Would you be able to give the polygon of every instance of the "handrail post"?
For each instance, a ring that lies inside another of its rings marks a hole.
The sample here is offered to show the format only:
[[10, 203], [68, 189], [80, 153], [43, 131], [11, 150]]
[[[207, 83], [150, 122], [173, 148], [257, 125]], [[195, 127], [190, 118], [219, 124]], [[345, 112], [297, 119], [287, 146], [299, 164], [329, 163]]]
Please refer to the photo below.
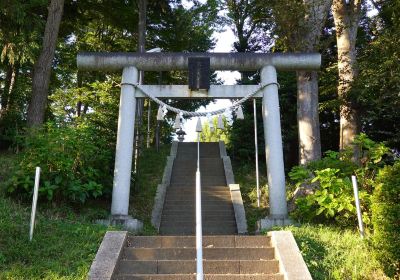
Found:
[[257, 125], [256, 106], [256, 100], [254, 97], [253, 102], [254, 120], [254, 130], [255, 138], [254, 136], [255, 142], [255, 155], [256, 173], [256, 179], [257, 197], [257, 206], [260, 207], [260, 198], [259, 179], [259, 175], [258, 156], [258, 138]]
[[201, 197], [201, 188], [200, 165], [200, 132], [198, 132], [197, 155], [197, 160], [196, 183], [196, 246], [197, 260], [196, 258], [197, 263], [196, 265], [197, 267], [196, 280], [203, 280], [203, 263], [202, 240], [202, 220]]

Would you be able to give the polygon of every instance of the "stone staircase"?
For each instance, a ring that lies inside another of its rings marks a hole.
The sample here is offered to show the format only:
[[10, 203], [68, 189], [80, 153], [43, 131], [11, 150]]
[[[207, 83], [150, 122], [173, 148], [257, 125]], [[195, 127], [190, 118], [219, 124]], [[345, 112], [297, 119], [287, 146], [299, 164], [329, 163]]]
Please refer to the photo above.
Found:
[[[174, 161], [170, 185], [167, 189], [161, 220], [160, 231], [161, 235], [195, 235], [195, 176], [197, 165], [197, 143], [179, 143], [178, 148], [177, 155]], [[222, 160], [220, 156], [219, 147], [218, 143], [200, 143], [200, 159], [202, 194], [202, 209], [203, 235], [222, 235], [237, 234], [235, 216], [229, 188], [226, 182], [224, 169]]]
[[[292, 234], [288, 231], [274, 231], [262, 236], [237, 235], [237, 232], [247, 233], [245, 217], [239, 186], [235, 184], [229, 158], [222, 143], [201, 143], [200, 149], [201, 163], [203, 236], [203, 267], [205, 280], [312, 280]], [[90, 269], [88, 280], [196, 280], [195, 215], [195, 178], [197, 154], [197, 143], [174, 143], [165, 169], [163, 181], [156, 195], [155, 209], [163, 211], [154, 216], [158, 218], [157, 227], [161, 236], [134, 236], [125, 231], [108, 231], [105, 236]]]
[[[196, 259], [195, 236], [156, 236], [152, 237], [130, 236], [123, 250], [121, 258], [118, 263], [114, 276], [114, 280], [189, 280], [196, 279]], [[269, 236], [220, 236], [203, 236], [203, 242], [204, 272], [206, 280], [284, 280], [283, 275], [279, 273], [279, 264], [275, 257], [274, 249], [271, 244]]]
[[[150, 237], [130, 236], [124, 247], [114, 275], [115, 280], [168, 280], [176, 279], [183, 280], [196, 279], [195, 216], [195, 176], [197, 165], [197, 143], [179, 143], [173, 166], [170, 184], [167, 189], [161, 218], [160, 231], [161, 236]], [[274, 249], [271, 245], [270, 237], [264, 236], [238, 236], [234, 210], [231, 198], [230, 190], [226, 183], [224, 166], [220, 154], [220, 148], [218, 143], [200, 143], [200, 161], [202, 192], [203, 251], [205, 279], [214, 280], [222, 279], [261, 280], [268, 279], [273, 280], [284, 279], [282, 274], [279, 274], [279, 264], [275, 257]]]

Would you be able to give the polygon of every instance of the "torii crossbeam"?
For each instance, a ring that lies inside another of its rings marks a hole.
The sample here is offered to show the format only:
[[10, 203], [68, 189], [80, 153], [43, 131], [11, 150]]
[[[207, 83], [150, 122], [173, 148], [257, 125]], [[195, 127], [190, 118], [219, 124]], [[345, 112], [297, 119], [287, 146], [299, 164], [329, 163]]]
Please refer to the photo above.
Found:
[[266, 53], [89, 53], [78, 53], [77, 63], [79, 70], [114, 71], [123, 70], [121, 89], [114, 175], [112, 204], [111, 211], [112, 216], [119, 218], [128, 217], [129, 200], [135, 119], [136, 99], [146, 97], [141, 90], [151, 94], [156, 97], [169, 98], [240, 98], [257, 89], [259, 85], [211, 86], [207, 92], [189, 90], [188, 86], [177, 85], [173, 86], [142, 85], [137, 89], [139, 71], [157, 71], [188, 70], [188, 58], [210, 58], [210, 70], [260, 71], [262, 85], [269, 84], [261, 92], [253, 97], [262, 98], [262, 110], [269, 193], [270, 215], [262, 221], [262, 227], [270, 227], [274, 225], [282, 225], [287, 223], [288, 215], [286, 198], [283, 154], [277, 80], [277, 70], [293, 71], [298, 70], [318, 70], [321, 64], [321, 55], [317, 53], [290, 53], [284, 54]]

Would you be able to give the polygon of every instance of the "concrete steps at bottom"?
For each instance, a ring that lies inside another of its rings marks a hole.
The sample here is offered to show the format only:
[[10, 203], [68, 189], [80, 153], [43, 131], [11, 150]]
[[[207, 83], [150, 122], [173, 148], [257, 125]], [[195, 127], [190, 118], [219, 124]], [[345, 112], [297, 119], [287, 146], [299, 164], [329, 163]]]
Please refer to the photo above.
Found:
[[[196, 260], [156, 260], [138, 261], [122, 260], [119, 265], [119, 273], [123, 274], [191, 274], [196, 273]], [[204, 260], [203, 265], [203, 270], [205, 274], [253, 274], [258, 273], [264, 274], [279, 273], [279, 264], [277, 260], [239, 260], [241, 261], [233, 260]]]
[[[195, 236], [129, 236], [123, 249], [121, 257], [117, 264], [113, 278], [115, 280], [196, 280], [196, 259]], [[279, 261], [275, 259], [275, 250], [271, 245], [271, 239], [267, 236], [253, 236], [222, 235], [218, 236], [203, 236], [203, 268], [205, 280], [283, 280], [284, 276], [280, 272]]]
[[[284, 276], [281, 274], [268, 274], [270, 275], [262, 274], [252, 274], [248, 275], [242, 274], [228, 274], [230, 275], [222, 274], [204, 274], [204, 280], [284, 280]], [[194, 274], [191, 275], [187, 274], [175, 274], [173, 275], [169, 274], [161, 275], [163, 274], [153, 275], [149, 275], [124, 275], [114, 278], [114, 280], [196, 280], [196, 275]]]

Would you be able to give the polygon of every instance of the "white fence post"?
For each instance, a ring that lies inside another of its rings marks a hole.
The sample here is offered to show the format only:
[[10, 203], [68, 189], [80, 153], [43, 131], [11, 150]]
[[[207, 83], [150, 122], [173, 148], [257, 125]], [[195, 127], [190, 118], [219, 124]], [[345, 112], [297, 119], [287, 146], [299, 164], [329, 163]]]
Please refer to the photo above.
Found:
[[33, 194], [32, 209], [31, 216], [30, 229], [29, 236], [29, 240], [32, 241], [33, 233], [35, 222], [35, 218], [37, 202], [39, 185], [40, 177], [40, 171], [41, 171], [40, 167], [36, 167], [35, 177], [35, 181]]
[[364, 231], [362, 217], [360, 205], [358, 193], [358, 188], [357, 183], [356, 176], [353, 175], [352, 177], [352, 181], [354, 193], [355, 202], [356, 206], [358, 220], [360, 233], [361, 237], [363, 238], [365, 234]]

